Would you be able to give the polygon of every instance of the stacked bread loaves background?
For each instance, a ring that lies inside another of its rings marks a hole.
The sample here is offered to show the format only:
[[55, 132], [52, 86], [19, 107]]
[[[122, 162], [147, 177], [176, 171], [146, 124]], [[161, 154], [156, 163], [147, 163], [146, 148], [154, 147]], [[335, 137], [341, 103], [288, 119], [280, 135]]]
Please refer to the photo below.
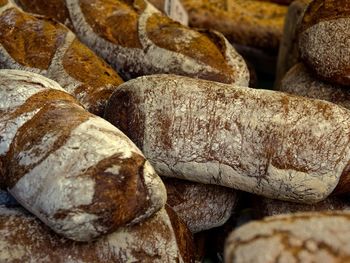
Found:
[[[347, 44], [350, 34], [348, 28], [350, 1], [318, 0], [212, 0], [205, 1], [119, 0], [0, 0], [0, 262], [60, 262], [64, 263], [121, 262], [350, 262], [349, 208], [350, 178], [350, 95], [348, 91], [350, 60]], [[170, 11], [178, 5], [189, 16], [189, 25], [179, 23]], [[270, 78], [276, 78], [276, 90], [272, 90], [273, 84]], [[250, 86], [266, 87], [270, 89], [254, 89]]]

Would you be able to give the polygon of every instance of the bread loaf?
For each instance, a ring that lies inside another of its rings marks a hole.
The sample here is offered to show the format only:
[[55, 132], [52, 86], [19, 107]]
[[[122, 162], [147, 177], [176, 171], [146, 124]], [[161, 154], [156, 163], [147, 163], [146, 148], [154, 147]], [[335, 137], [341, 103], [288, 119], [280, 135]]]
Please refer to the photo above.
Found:
[[334, 212], [303, 213], [270, 217], [258, 222], [254, 222], [244, 225], [233, 232], [226, 242], [225, 255], [225, 262], [245, 263], [276, 262], [325, 262], [329, 263], [342, 262], [349, 262], [350, 258], [350, 211], [346, 212], [332, 211]]
[[350, 23], [350, 0], [339, 1], [331, 0], [315, 0], [311, 2], [306, 11], [299, 31], [299, 46], [301, 57], [307, 66], [321, 79], [329, 82], [333, 84], [346, 85], [350, 85], [350, 80], [349, 76], [350, 70], [350, 50], [348, 47], [348, 43], [350, 36], [350, 31], [348, 30]]
[[350, 144], [348, 143], [350, 130], [350, 112], [342, 107], [323, 101], [313, 100], [268, 90], [258, 90], [172, 75], [155, 75], [142, 77], [123, 84], [113, 94], [106, 108], [105, 118], [123, 131], [140, 147], [147, 158], [154, 166], [159, 175], [230, 187], [273, 198], [308, 203], [318, 202], [324, 199], [334, 191], [341, 192], [349, 191], [349, 174]]
[[330, 197], [318, 203], [310, 205], [306, 204], [301, 204], [271, 199], [267, 198], [263, 198], [259, 196], [253, 196], [253, 208], [256, 213], [257, 217], [272, 216], [282, 214], [288, 214], [301, 212], [320, 211], [343, 210], [350, 210], [350, 204], [347, 199], [347, 197]]
[[333, 103], [338, 104], [346, 108], [350, 109], [350, 90], [346, 87], [344, 87], [337, 85], [328, 84], [314, 77], [312, 73], [300, 62], [289, 70], [282, 80], [279, 90], [293, 94], [301, 96], [329, 101]]
[[265, 50], [276, 54], [282, 34], [285, 16], [287, 11], [287, 7], [278, 5], [274, 3], [264, 2], [252, 0], [224, 0], [218, 1], [196, 0], [182, 0], [185, 7], [188, 12], [190, 20], [189, 24], [194, 27], [207, 28], [216, 30], [224, 34], [227, 39], [232, 43], [249, 46]]
[[[170, 73], [211, 80], [247, 86], [249, 81], [249, 74], [244, 61], [241, 57], [220, 33], [210, 32], [203, 34], [182, 25], [172, 20], [163, 14], [146, 1], [142, 0], [127, 1], [123, 0], [65, 0], [75, 31], [80, 39], [110, 64], [126, 79], [134, 78], [138, 76], [159, 73]], [[41, 11], [45, 15], [47, 6], [40, 1], [34, 0]]]
[[297, 29], [303, 17], [304, 12], [311, 0], [296, 0], [289, 6], [287, 15], [285, 20], [285, 24], [282, 38], [280, 44], [278, 55], [275, 86], [277, 90], [280, 85], [282, 79], [291, 67], [298, 63], [300, 59], [299, 54], [298, 48]]
[[106, 121], [85, 111], [80, 105], [55, 82], [33, 73], [13, 70], [0, 70], [0, 158], [3, 165], [0, 186], [7, 189], [22, 205], [38, 217], [56, 232], [70, 239], [81, 241], [91, 240], [103, 234], [112, 232], [124, 225], [139, 222], [150, 216], [161, 208], [166, 200], [164, 185], [136, 146], [122, 133]]
[[[184, 262], [188, 263], [192, 262], [193, 255], [185, 254], [190, 252], [192, 242], [190, 234], [183, 223], [177, 224], [178, 220], [174, 214], [170, 215], [163, 209], [143, 223], [130, 227], [123, 228], [113, 233], [103, 237], [94, 242], [86, 243], [79, 243], [60, 237], [51, 231], [37, 219], [20, 208], [10, 209], [0, 206], [0, 230], [2, 234], [0, 237], [0, 261], [9, 263], [24, 262], [69, 262], [90, 263], [113, 262], [155, 262]], [[180, 238], [182, 243], [187, 245], [187, 251], [182, 250], [183, 248], [180, 242]]]
[[111, 94], [123, 81], [116, 72], [90, 50], [76, 39], [75, 35], [64, 26], [50, 19], [42, 17], [30, 15], [23, 12], [17, 8], [9, 1], [0, 11], [0, 68], [17, 69], [26, 70], [43, 75], [56, 81], [66, 90], [72, 94], [91, 112], [98, 115], [102, 115], [104, 110], [105, 105]]
[[181, 180], [168, 178], [163, 180], [167, 190], [167, 203], [188, 226], [192, 233], [196, 233], [202, 231], [221, 226], [229, 219], [238, 201], [238, 196], [237, 192], [231, 189], [213, 185], [207, 185]]

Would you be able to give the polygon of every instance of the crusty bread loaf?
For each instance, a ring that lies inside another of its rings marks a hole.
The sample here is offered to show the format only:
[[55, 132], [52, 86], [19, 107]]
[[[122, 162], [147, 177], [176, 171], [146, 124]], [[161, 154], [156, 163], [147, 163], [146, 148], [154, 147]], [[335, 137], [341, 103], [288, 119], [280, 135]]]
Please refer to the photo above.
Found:
[[276, 72], [276, 77], [275, 86], [277, 90], [280, 85], [282, 79], [291, 67], [298, 63], [300, 59], [298, 48], [297, 29], [303, 17], [304, 12], [311, 0], [296, 0], [289, 6], [287, 15], [285, 20], [285, 24], [282, 38], [280, 44], [277, 63]]
[[350, 50], [348, 47], [348, 43], [350, 36], [350, 32], [348, 29], [350, 25], [350, 0], [337, 1], [333, 0], [315, 0], [310, 3], [303, 18], [299, 32], [299, 47], [302, 60], [310, 69], [317, 74], [320, 79], [336, 84], [350, 86], [350, 80], [349, 75], [350, 71]]
[[338, 104], [349, 109], [350, 109], [350, 90], [346, 87], [341, 87], [343, 86], [329, 84], [317, 79], [301, 62], [290, 69], [287, 73], [282, 80], [279, 90], [293, 94], [301, 96], [329, 101], [333, 103]]
[[233, 262], [237, 263], [284, 262], [325, 262], [329, 263], [344, 262], [349, 262], [350, 258], [350, 211], [345, 212], [333, 211], [334, 212], [303, 213], [270, 217], [260, 221], [254, 222], [244, 225], [233, 232], [226, 242], [225, 253], [225, 262], [229, 263]]
[[56, 232], [71, 239], [84, 241], [94, 239], [102, 234], [109, 233], [126, 224], [139, 222], [150, 216], [161, 208], [166, 200], [165, 188], [160, 179], [139, 150], [126, 136], [108, 122], [87, 112], [67, 93], [55, 82], [33, 73], [14, 70], [0, 70], [0, 157], [2, 165], [1, 188], [7, 188], [17, 201], [38, 217]]
[[253, 47], [276, 53], [282, 35], [284, 20], [287, 11], [287, 7], [278, 5], [274, 3], [256, 1], [254, 0], [221, 0], [217, 1], [197, 0], [182, 0], [185, 7], [188, 12], [191, 26], [196, 27], [207, 28], [216, 30], [224, 34], [230, 42]]
[[106, 63], [85, 46], [78, 41], [73, 33], [62, 25], [50, 19], [45, 18], [24, 13], [10, 2], [0, 10], [0, 68], [17, 69], [25, 70], [37, 73], [45, 76], [56, 81], [66, 90], [72, 94], [91, 112], [98, 115], [102, 115], [104, 110], [105, 105], [111, 94], [123, 81], [113, 69], [109, 67]]
[[192, 233], [196, 233], [202, 231], [221, 226], [229, 219], [238, 201], [238, 193], [232, 189], [227, 188], [214, 185], [207, 185], [176, 179], [164, 178], [163, 181], [167, 190], [167, 203], [188, 226]]
[[258, 90], [172, 75], [155, 75], [142, 77], [123, 84], [113, 94], [106, 108], [105, 118], [125, 132], [142, 150], [146, 157], [154, 166], [159, 175], [181, 178], [194, 181], [221, 185], [255, 193], [273, 198], [308, 203], [318, 202], [324, 199], [334, 191], [341, 192], [349, 191], [350, 176], [349, 172], [350, 148], [349, 140], [350, 130], [350, 112], [344, 108], [324, 101], [313, 100], [268, 90]]
[[14, 1], [18, 6], [22, 7], [24, 11], [35, 14], [39, 14], [44, 15], [48, 17], [53, 18], [60, 22], [68, 27], [73, 30], [73, 26], [69, 16], [68, 8], [67, 10], [65, 3], [65, 0], [14, 0]]
[[263, 198], [259, 196], [252, 196], [252, 200], [253, 208], [257, 217], [272, 216], [282, 214], [288, 214], [302, 212], [320, 211], [343, 210], [350, 210], [350, 204], [347, 199], [349, 197], [341, 197], [335, 196], [329, 197], [323, 201], [312, 205], [306, 204], [301, 204], [284, 201], [279, 200], [275, 200], [267, 198]]
[[[120, 263], [133, 261], [134, 262], [182, 262], [189, 263], [193, 262], [193, 254], [189, 255], [192, 244], [191, 235], [184, 224], [179, 222], [175, 214], [169, 214], [163, 209], [143, 223], [130, 227], [123, 228], [118, 231], [103, 237], [94, 242], [86, 243], [79, 243], [60, 237], [51, 231], [37, 219], [20, 208], [8, 208], [0, 206], [0, 255], [0, 262], [14, 263], [19, 262], [72, 262], [87, 263], [118, 262]], [[183, 247], [180, 242], [187, 245], [187, 251], [181, 250]]]
[[[134, 78], [138, 76], [159, 73], [170, 73], [194, 77], [247, 86], [249, 81], [249, 74], [244, 61], [241, 57], [220, 33], [210, 32], [203, 34], [182, 25], [172, 20], [163, 14], [146, 1], [142, 0], [134, 0], [130, 1], [122, 0], [65, 0], [75, 31], [79, 38], [110, 64], [126, 79]], [[47, 6], [36, 0], [34, 1], [44, 15]]]

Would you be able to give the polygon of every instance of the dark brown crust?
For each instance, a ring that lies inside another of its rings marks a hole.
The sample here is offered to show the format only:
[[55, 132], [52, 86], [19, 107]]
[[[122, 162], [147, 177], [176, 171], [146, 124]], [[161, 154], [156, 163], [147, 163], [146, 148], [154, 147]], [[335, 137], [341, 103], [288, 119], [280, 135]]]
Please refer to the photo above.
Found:
[[177, 242], [182, 258], [184, 262], [193, 263], [195, 262], [194, 256], [195, 254], [195, 250], [193, 237], [190, 231], [187, 227], [186, 225], [170, 206], [166, 205], [165, 207], [169, 217], [170, 218], [173, 229], [174, 229]]
[[295, 0], [256, 0], [256, 1], [271, 2], [283, 5], [289, 5]]
[[38, 14], [53, 18], [69, 27], [69, 28], [73, 30], [73, 28], [69, 15], [68, 9], [66, 8], [65, 1], [63, 0], [49, 0], [51, 1], [43, 0], [15, 0], [16, 3], [26, 12]]
[[52, 20], [51, 23], [44, 23], [39, 19], [35, 18], [32, 16], [19, 11], [14, 8], [5, 11], [0, 17], [0, 42], [13, 59], [14, 59], [19, 63], [25, 66], [36, 68], [44, 70], [48, 68], [51, 62], [56, 50], [63, 42], [67, 32], [67, 29]]
[[94, 53], [80, 42], [75, 39], [63, 57], [62, 62], [64, 68], [67, 73], [75, 79], [83, 83], [80, 87], [75, 90], [75, 96], [77, 96], [81, 93], [85, 92], [89, 93], [86, 103], [92, 106], [87, 109], [97, 115], [102, 116], [107, 102], [112, 93], [123, 81], [116, 72]]
[[[81, 9], [87, 21], [92, 27], [95, 33], [101, 36], [111, 42], [124, 47], [135, 48], [142, 48], [138, 35], [138, 15], [132, 7], [122, 1], [104, 0], [82, 0], [79, 1]], [[101, 8], [95, 8], [95, 6], [99, 6]], [[98, 21], [95, 19], [98, 18]]]
[[349, 17], [350, 13], [350, 0], [344, 0], [341, 1], [337, 0], [314, 0], [309, 4], [307, 9], [305, 12], [299, 31], [299, 33], [303, 32], [312, 26], [320, 22], [325, 21], [331, 20], [339, 18]]
[[350, 161], [344, 170], [336, 187], [332, 194], [336, 195], [340, 194], [349, 193], [350, 185]]
[[0, 7], [3, 6], [8, 3], [8, 0], [0, 0]]

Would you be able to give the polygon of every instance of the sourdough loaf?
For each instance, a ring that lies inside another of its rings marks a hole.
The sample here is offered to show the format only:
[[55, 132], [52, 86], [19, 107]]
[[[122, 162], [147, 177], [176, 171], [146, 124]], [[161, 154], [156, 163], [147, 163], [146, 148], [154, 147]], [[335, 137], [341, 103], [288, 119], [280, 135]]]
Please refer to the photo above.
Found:
[[91, 240], [103, 234], [112, 232], [121, 226], [138, 222], [147, 218], [157, 211], [164, 205], [166, 198], [165, 188], [160, 179], [137, 147], [121, 132], [106, 121], [85, 111], [78, 103], [55, 82], [33, 73], [14, 70], [0, 70], [0, 158], [2, 165], [0, 179], [0, 186], [9, 190], [16, 200], [56, 232], [70, 239], [81, 241]]
[[302, 60], [320, 79], [335, 84], [349, 86], [350, 82], [349, 74], [350, 72], [350, 51], [349, 47], [350, 32], [348, 29], [350, 25], [350, 0], [337, 1], [333, 0], [315, 0], [310, 3], [303, 18], [299, 32], [299, 47]]
[[163, 181], [167, 190], [167, 203], [188, 226], [192, 233], [196, 233], [202, 231], [221, 226], [229, 219], [238, 201], [238, 193], [232, 189], [227, 188], [214, 185], [207, 185], [176, 179], [164, 178]]
[[276, 262], [325, 262], [329, 263], [344, 262], [349, 262], [350, 258], [350, 212], [344, 212], [334, 211], [332, 212], [302, 213], [269, 217], [261, 221], [254, 222], [244, 225], [233, 232], [226, 241], [225, 256], [225, 262], [245, 263]]
[[350, 144], [348, 143], [350, 132], [350, 111], [328, 102], [308, 99], [268, 90], [258, 90], [172, 75], [155, 75], [142, 77], [123, 84], [113, 94], [106, 108], [105, 118], [126, 133], [140, 148], [154, 166], [159, 175], [230, 187], [273, 198], [308, 203], [318, 202], [324, 199], [335, 190], [340, 193], [349, 191], [349, 176]]
[[[163, 14], [145, 0], [134, 0], [130, 1], [122, 0], [64, 0], [76, 33], [80, 39], [110, 64], [126, 79], [134, 78], [138, 76], [159, 73], [170, 73], [212, 80], [227, 83], [234, 83], [247, 86], [249, 81], [249, 74], [244, 61], [241, 57], [221, 34], [216, 32], [200, 33], [182, 25], [172, 20]], [[35, 4], [41, 14], [45, 14], [47, 6], [40, 1], [34, 0]]]
[[282, 80], [279, 90], [293, 94], [301, 96], [329, 101], [333, 103], [338, 104], [346, 108], [350, 109], [350, 91], [347, 87], [343, 87], [338, 85], [329, 84], [317, 79], [304, 65], [303, 63], [299, 63], [290, 69], [287, 73]]
[[43, 75], [58, 82], [63, 88], [72, 94], [91, 112], [98, 115], [102, 115], [104, 110], [105, 105], [111, 94], [123, 81], [113, 69], [109, 67], [106, 63], [85, 46], [81, 44], [72, 32], [62, 25], [50, 19], [39, 16], [30, 15], [23, 12], [17, 8], [10, 2], [0, 9], [0, 68], [17, 69], [25, 70]]
[[253, 196], [252, 198], [253, 208], [255, 212], [257, 217], [272, 216], [282, 214], [288, 214], [302, 212], [321, 211], [344, 210], [350, 210], [350, 204], [347, 199], [349, 197], [341, 197], [335, 196], [329, 197], [323, 201], [312, 205], [306, 204], [301, 204], [284, 201], [279, 200], [275, 200], [267, 198], [263, 198], [259, 196]]
[[[189, 263], [193, 262], [193, 254], [188, 254], [193, 246], [190, 234], [183, 223], [178, 224], [178, 220], [174, 214], [170, 215], [163, 209], [143, 223], [129, 227], [123, 228], [113, 233], [103, 237], [94, 242], [86, 243], [79, 243], [61, 237], [54, 233], [37, 219], [20, 208], [8, 208], [0, 206], [0, 245], [0, 261], [9, 263], [24, 262], [74, 262], [78, 263], [125, 262], [157, 262], [161, 263], [166, 262], [182, 262]], [[187, 251], [182, 249], [185, 247], [181, 244], [185, 244]]]

